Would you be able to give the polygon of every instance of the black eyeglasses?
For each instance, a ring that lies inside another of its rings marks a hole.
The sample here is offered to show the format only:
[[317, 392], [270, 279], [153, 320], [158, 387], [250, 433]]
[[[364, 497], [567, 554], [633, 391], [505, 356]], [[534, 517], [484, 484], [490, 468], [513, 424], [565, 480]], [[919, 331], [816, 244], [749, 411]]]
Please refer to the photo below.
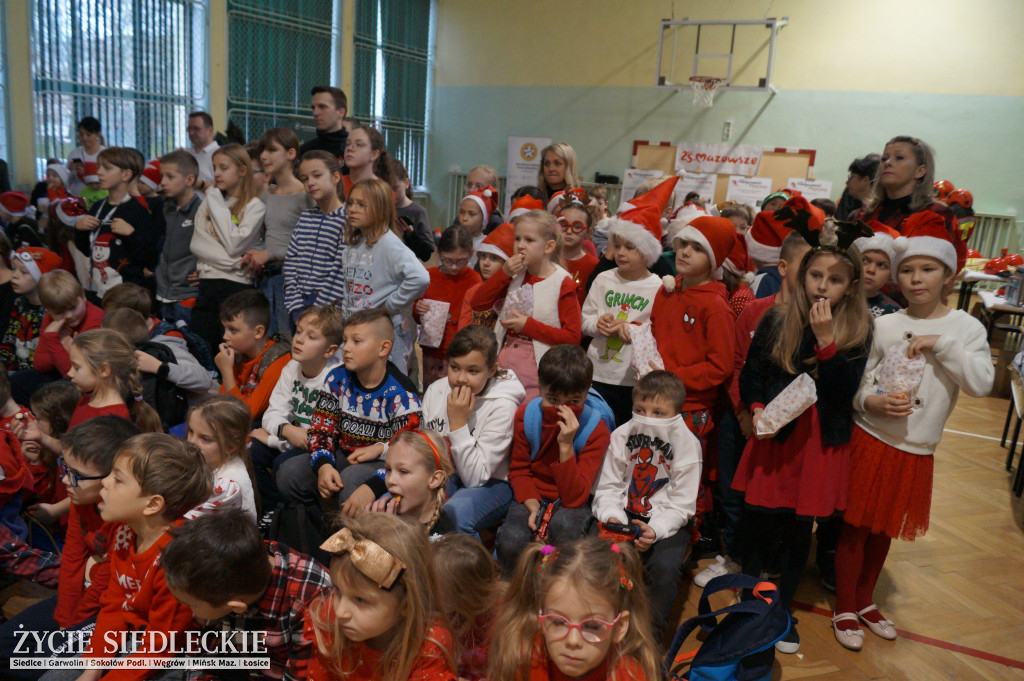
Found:
[[57, 465], [60, 479], [67, 478], [68, 482], [71, 487], [77, 487], [80, 481], [99, 480], [105, 478], [105, 475], [91, 476], [83, 476], [67, 466], [64, 457], [57, 457]]

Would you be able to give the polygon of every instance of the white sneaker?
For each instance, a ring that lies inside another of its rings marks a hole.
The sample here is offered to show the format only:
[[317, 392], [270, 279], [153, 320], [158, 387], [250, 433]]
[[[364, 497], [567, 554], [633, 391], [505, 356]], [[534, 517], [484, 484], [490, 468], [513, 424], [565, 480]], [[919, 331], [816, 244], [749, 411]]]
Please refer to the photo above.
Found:
[[732, 561], [726, 556], [718, 555], [713, 563], [698, 573], [693, 578], [693, 583], [697, 586], [703, 588], [714, 578], [728, 574], [736, 574], [740, 572], [740, 566], [736, 563]]

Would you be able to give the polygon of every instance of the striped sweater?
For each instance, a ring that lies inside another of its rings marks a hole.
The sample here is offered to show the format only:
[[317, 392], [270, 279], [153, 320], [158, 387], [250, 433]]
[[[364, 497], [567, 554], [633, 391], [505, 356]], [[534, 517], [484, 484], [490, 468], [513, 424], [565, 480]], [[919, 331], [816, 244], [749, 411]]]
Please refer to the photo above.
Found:
[[303, 211], [292, 234], [283, 266], [285, 293], [285, 305], [294, 318], [307, 307], [330, 304], [344, 300], [343, 255], [345, 248], [344, 232], [347, 223], [345, 209], [341, 207], [326, 215], [322, 214], [318, 206]]

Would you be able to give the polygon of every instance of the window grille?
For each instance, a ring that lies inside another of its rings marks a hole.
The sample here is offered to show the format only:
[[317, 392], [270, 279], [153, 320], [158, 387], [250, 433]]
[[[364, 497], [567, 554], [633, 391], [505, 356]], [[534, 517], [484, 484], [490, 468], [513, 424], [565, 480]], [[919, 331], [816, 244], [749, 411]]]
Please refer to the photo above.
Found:
[[4, 19], [0, 28], [0, 159], [5, 159], [10, 167], [8, 139], [8, 117], [7, 86], [7, 72], [6, 65], [7, 59], [6, 34], [7, 28], [6, 15], [6, 0], [0, 0], [0, 18]]
[[354, 36], [354, 92], [350, 94], [354, 117], [363, 123], [378, 127], [384, 135], [389, 153], [404, 163], [414, 186], [425, 185], [426, 167], [426, 143], [433, 57], [434, 8], [431, 0], [356, 0]]
[[32, 1], [33, 84], [36, 125], [36, 153], [40, 174], [47, 157], [65, 158], [76, 145], [76, 121], [85, 116], [95, 116], [101, 123], [105, 144], [136, 147], [149, 159], [187, 144], [187, 112], [202, 107], [206, 99], [207, 45], [207, 0], [36, 0]]

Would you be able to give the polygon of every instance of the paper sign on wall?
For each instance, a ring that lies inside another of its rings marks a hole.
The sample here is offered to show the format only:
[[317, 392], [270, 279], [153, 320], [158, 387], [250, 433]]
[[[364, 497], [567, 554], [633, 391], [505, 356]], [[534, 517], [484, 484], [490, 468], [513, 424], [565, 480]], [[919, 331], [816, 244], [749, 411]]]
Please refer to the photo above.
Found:
[[551, 138], [535, 137], [509, 136], [508, 141], [506, 182], [504, 204], [504, 212], [507, 216], [510, 209], [512, 194], [521, 187], [531, 185], [536, 185], [541, 162], [540, 153], [542, 149], [551, 144]]
[[675, 203], [677, 207], [681, 206], [686, 195], [691, 192], [696, 191], [701, 199], [708, 201], [712, 201], [714, 196], [717, 178], [715, 174], [688, 173], [681, 176], [674, 191]]
[[733, 201], [750, 206], [759, 211], [761, 201], [771, 192], [772, 178], [749, 177], [734, 175], [729, 178], [726, 201]]
[[623, 177], [623, 181], [621, 195], [623, 201], [628, 201], [633, 198], [640, 185], [647, 180], [653, 178], [659, 178], [664, 176], [664, 171], [651, 169], [625, 169]]
[[677, 170], [684, 170], [688, 173], [710, 173], [740, 175], [750, 177], [756, 175], [761, 160], [763, 149], [757, 146], [743, 145], [735, 146], [716, 144], [681, 142], [677, 147], [675, 166]]
[[787, 186], [789, 188], [798, 190], [809, 201], [820, 198], [831, 199], [832, 181], [818, 181], [799, 178], [789, 178]]

